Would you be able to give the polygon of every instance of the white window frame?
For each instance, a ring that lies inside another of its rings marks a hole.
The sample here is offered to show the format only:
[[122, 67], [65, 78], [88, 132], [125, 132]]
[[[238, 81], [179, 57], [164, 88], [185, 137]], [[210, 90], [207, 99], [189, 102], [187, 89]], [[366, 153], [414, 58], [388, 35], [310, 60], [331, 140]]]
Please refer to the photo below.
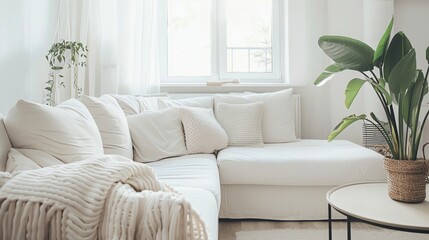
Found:
[[162, 84], [201, 83], [209, 81], [239, 79], [245, 83], [282, 83], [282, 63], [284, 44], [284, 35], [280, 33], [280, 29], [285, 26], [280, 16], [280, 11], [284, 11], [280, 0], [272, 0], [272, 16], [272, 72], [264, 73], [251, 72], [237, 73], [227, 72], [226, 20], [224, 13], [218, 11], [223, 7], [226, 0], [211, 0], [211, 65], [211, 76], [168, 76], [168, 11], [167, 0], [159, 0], [159, 40], [160, 68], [160, 76]]

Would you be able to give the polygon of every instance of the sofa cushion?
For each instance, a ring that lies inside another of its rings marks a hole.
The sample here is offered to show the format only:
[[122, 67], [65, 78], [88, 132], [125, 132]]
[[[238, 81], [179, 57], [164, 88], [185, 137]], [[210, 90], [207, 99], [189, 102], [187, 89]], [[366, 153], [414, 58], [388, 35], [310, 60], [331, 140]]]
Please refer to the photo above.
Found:
[[240, 146], [261, 145], [263, 144], [262, 127], [263, 106], [262, 102], [254, 102], [256, 103], [242, 104], [233, 104], [219, 103], [216, 107], [216, 117], [222, 127], [228, 135], [228, 146]]
[[218, 239], [218, 212], [217, 205], [216, 201], [214, 197], [210, 192], [203, 189], [192, 188], [186, 187], [179, 187], [175, 189], [184, 196], [188, 200], [192, 207], [199, 215], [204, 222], [206, 226], [208, 231], [209, 239], [214, 239], [212, 240]]
[[202, 153], [212, 153], [217, 150], [220, 150], [228, 146], [228, 137], [225, 131], [222, 127], [218, 122], [215, 117], [212, 109], [201, 108], [195, 107], [178, 107], [179, 114], [183, 125], [185, 135], [185, 139], [186, 147], [189, 153], [195, 154]]
[[98, 127], [102, 139], [104, 154], [114, 154], [123, 156], [128, 158], [133, 159], [133, 151], [130, 133], [129, 130], [127, 120], [121, 108], [116, 100], [112, 96], [104, 95], [99, 98], [86, 96], [81, 96], [80, 100], [87, 108], [93, 117]]
[[[219, 103], [241, 104], [246, 103], [263, 102], [263, 112], [262, 129], [264, 141], [266, 143], [278, 143], [294, 141], [296, 140], [295, 127], [295, 118], [293, 101], [293, 97], [292, 95], [293, 89], [287, 89], [282, 91], [266, 93], [231, 95], [215, 95], [215, 109]], [[217, 112], [215, 112], [215, 113], [217, 117]]]
[[126, 116], [138, 114], [144, 111], [149, 109], [149, 104], [142, 98], [136, 96], [130, 95], [115, 95], [113, 94], [109, 96], [111, 96], [115, 99]]
[[175, 100], [171, 99], [166, 99], [158, 98], [158, 105], [160, 109], [177, 106], [191, 107], [208, 108], [213, 108], [214, 97], [210, 96], [205, 96], [203, 97], [187, 98]]
[[41, 167], [43, 168], [45, 167], [49, 167], [55, 165], [59, 165], [64, 164], [63, 162], [48, 153], [45, 152], [40, 150], [34, 149], [24, 149], [20, 148], [22, 149], [17, 149], [21, 154], [30, 159], [35, 163]]
[[40, 169], [41, 167], [32, 160], [28, 158], [21, 153], [17, 150], [13, 148], [11, 148], [8, 154], [8, 158], [6, 166], [6, 171], [10, 173], [13, 173], [21, 171], [31, 170]]
[[180, 157], [170, 158], [155, 162], [149, 163], [147, 164], [155, 169], [157, 177], [162, 181], [174, 187], [185, 187], [202, 188], [212, 193], [216, 199], [219, 207], [220, 205], [220, 187], [219, 174], [215, 156], [211, 154], [196, 154], [194, 155], [189, 155]]
[[179, 116], [177, 109], [173, 108], [170, 108], [158, 111], [146, 111], [136, 115], [127, 116], [128, 123], [131, 135], [134, 151], [134, 160], [143, 163], [155, 161], [165, 158], [184, 155], [187, 154], [185, 143], [183, 128]]
[[0, 171], [5, 171], [7, 162], [9, 149], [11, 148], [11, 144], [3, 122], [3, 117], [0, 113]]
[[159, 100], [169, 100], [170, 98], [170, 97], [167, 92], [166, 94], [165, 92], [163, 93], [158, 93], [144, 94], [137, 97], [144, 100], [143, 101], [147, 104], [148, 109], [145, 110], [156, 111], [162, 109], [161, 106], [158, 105]]
[[219, 170], [222, 184], [239, 184], [272, 185], [318, 186], [327, 185], [331, 186], [361, 181], [386, 181], [386, 175], [383, 165], [383, 156], [371, 150], [350, 142], [341, 140], [329, 142], [322, 140], [303, 140], [298, 142], [275, 144], [267, 144], [260, 148], [244, 147], [229, 147], [219, 152], [218, 159]]
[[86, 159], [90, 157], [104, 155], [101, 137], [97, 126], [93, 118], [88, 110], [82, 103], [75, 99], [70, 99], [54, 107], [20, 100], [16, 104], [9, 112], [4, 121], [11, 143], [14, 148], [26, 148], [42, 150], [57, 158], [65, 163], [69, 163]]

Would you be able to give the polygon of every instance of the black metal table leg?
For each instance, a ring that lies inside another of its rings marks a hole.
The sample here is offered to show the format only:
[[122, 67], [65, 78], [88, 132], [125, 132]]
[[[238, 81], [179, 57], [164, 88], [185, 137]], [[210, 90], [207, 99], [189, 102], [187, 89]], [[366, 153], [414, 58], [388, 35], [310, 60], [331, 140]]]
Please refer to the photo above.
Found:
[[331, 206], [328, 202], [328, 230], [329, 238], [327, 239], [332, 240], [332, 221], [331, 210]]
[[347, 240], [351, 240], [351, 217], [347, 216]]

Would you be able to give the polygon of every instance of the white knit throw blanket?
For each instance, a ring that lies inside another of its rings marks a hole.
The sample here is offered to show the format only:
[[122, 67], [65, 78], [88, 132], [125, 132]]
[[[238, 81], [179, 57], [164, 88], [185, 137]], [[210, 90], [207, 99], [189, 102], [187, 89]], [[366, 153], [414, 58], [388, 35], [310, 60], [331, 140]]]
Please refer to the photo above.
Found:
[[182, 196], [163, 183], [159, 182], [155, 175], [154, 170], [148, 166], [122, 157], [109, 155], [75, 163], [21, 172], [10, 178], [4, 174], [0, 174], [0, 239], [148, 239], [164, 240], [183, 239], [208, 239], [207, 232], [205, 225], [199, 216]]

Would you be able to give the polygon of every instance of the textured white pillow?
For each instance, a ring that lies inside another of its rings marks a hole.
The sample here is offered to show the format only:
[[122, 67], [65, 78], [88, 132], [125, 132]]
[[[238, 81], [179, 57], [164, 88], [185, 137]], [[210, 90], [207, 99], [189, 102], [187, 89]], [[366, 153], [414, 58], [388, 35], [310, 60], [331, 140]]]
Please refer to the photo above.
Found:
[[28, 158], [41, 167], [47, 167], [56, 165], [60, 165], [64, 164], [63, 162], [51, 155], [43, 151], [34, 149], [15, 149], [17, 150], [23, 155]]
[[138, 114], [144, 111], [149, 109], [149, 104], [148, 102], [144, 100], [144, 98], [131, 95], [109, 95], [111, 96], [116, 100], [123, 112], [126, 116]]
[[221, 125], [228, 135], [229, 141], [229, 146], [238, 146], [263, 145], [262, 126], [262, 122], [263, 106], [262, 102], [255, 102], [257, 103], [241, 104], [233, 104], [219, 103], [216, 107], [216, 117]]
[[228, 146], [228, 136], [225, 131], [220, 125], [217, 121], [213, 113], [213, 109], [202, 108], [180, 107], [178, 108], [183, 127], [184, 127], [186, 147], [189, 153], [193, 154], [200, 153], [212, 153], [217, 150], [220, 150]]
[[129, 131], [127, 120], [123, 112], [115, 99], [112, 96], [104, 95], [99, 98], [84, 96], [80, 96], [80, 101], [86, 106], [93, 117], [98, 127], [102, 140], [105, 155], [106, 154], [111, 154], [120, 155], [128, 158], [133, 159], [133, 153], [131, 137]]
[[96, 124], [90, 113], [82, 103], [75, 99], [71, 99], [62, 103], [55, 107], [19, 100], [15, 106], [10, 111], [4, 121], [9, 137], [14, 148], [26, 148], [42, 150], [59, 159], [65, 163], [69, 163], [89, 158], [94, 156], [103, 155], [103, 149], [101, 137]]
[[6, 166], [6, 171], [10, 173], [14, 173], [20, 171], [32, 170], [41, 168], [40, 166], [33, 161], [22, 154], [17, 150], [13, 148], [11, 148], [8, 154], [8, 158]]
[[212, 110], [213, 106], [214, 98], [211, 96], [205, 96], [207, 97], [202, 97], [188, 98], [175, 100], [169, 99], [158, 99], [158, 105], [160, 109], [177, 106], [193, 107], [204, 108], [211, 108]]
[[134, 160], [140, 162], [150, 162], [159, 160], [164, 158], [183, 155], [187, 154], [185, 143], [183, 130], [181, 122], [179, 118], [177, 109], [173, 108], [168, 108], [168, 109], [157, 111], [147, 111], [137, 115], [127, 116], [128, 123], [132, 139], [134, 151]]
[[[294, 114], [294, 107], [293, 102], [292, 89], [286, 89], [278, 92], [257, 94], [235, 95], [215, 95], [215, 105], [222, 103], [238, 104], [258, 102], [263, 102], [263, 112], [262, 129], [264, 141], [266, 143], [277, 143], [294, 141], [296, 140]], [[217, 112], [215, 112], [215, 113], [217, 117]]]

